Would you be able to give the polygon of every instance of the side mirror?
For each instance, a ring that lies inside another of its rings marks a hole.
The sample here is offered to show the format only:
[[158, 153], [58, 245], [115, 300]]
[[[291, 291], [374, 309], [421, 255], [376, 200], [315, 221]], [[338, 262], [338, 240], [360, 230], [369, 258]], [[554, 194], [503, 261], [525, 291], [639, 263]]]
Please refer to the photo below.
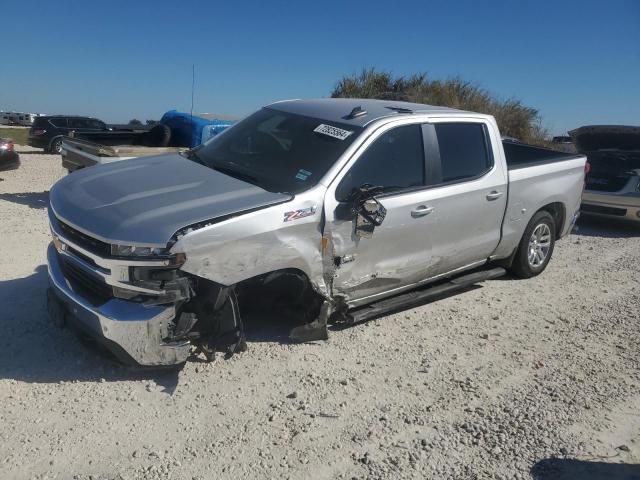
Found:
[[340, 202], [335, 211], [336, 219], [346, 221], [356, 220], [355, 231], [356, 236], [370, 239], [376, 226], [380, 226], [386, 215], [386, 208], [374, 197], [383, 192], [383, 188], [365, 184], [358, 188], [354, 188], [346, 200]]
[[361, 238], [371, 238], [376, 227], [381, 225], [386, 215], [386, 210], [384, 206], [374, 198], [368, 198], [361, 203], [356, 213], [356, 218], [355, 235]]

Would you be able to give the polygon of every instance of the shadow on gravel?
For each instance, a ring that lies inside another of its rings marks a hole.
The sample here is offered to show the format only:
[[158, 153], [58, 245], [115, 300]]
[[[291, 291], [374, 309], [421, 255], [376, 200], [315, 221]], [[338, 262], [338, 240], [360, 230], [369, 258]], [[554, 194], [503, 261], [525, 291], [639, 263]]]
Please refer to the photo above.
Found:
[[245, 332], [245, 336], [248, 343], [269, 343], [292, 344], [296, 343], [289, 338], [289, 333], [291, 329], [299, 325], [298, 320], [290, 314], [273, 311], [243, 311], [242, 316]]
[[38, 209], [42, 209], [47, 208], [49, 200], [49, 192], [46, 191], [42, 192], [35, 192], [13, 193], [0, 193], [0, 200], [3, 200], [22, 205], [25, 205], [31, 208]]
[[46, 307], [47, 269], [42, 264], [29, 277], [0, 281], [0, 324], [2, 331], [0, 338], [0, 378], [32, 383], [87, 382], [99, 382], [151, 380], [163, 387], [165, 392], [172, 394], [178, 385], [179, 370], [134, 370], [119, 364], [103, 350], [92, 342], [80, 341], [70, 329], [59, 330], [49, 322]]
[[584, 461], [572, 459], [566, 459], [554, 458], [552, 459], [545, 459], [536, 463], [531, 470], [532, 477], [537, 480], [640, 480], [640, 465]]
[[640, 221], [636, 224], [631, 222], [612, 219], [604, 219], [593, 217], [585, 217], [580, 218], [577, 231], [572, 234], [582, 236], [609, 238], [628, 238], [640, 236]]

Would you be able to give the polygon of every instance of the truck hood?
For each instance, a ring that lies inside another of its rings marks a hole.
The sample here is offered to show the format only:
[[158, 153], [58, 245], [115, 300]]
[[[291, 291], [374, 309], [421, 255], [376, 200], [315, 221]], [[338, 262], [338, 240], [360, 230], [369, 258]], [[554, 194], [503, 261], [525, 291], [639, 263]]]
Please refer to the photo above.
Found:
[[584, 126], [569, 132], [576, 146], [578, 152], [587, 154], [593, 152], [607, 150], [609, 151], [614, 150], [626, 152], [640, 152], [640, 127], [636, 126], [599, 126]]
[[168, 154], [158, 156], [146, 157], [78, 170], [59, 181], [50, 189], [50, 206], [59, 219], [85, 233], [108, 243], [143, 245], [164, 247], [176, 231], [186, 226], [264, 207], [292, 200], [292, 195], [269, 192], [257, 186], [234, 178], [189, 160], [178, 154]]

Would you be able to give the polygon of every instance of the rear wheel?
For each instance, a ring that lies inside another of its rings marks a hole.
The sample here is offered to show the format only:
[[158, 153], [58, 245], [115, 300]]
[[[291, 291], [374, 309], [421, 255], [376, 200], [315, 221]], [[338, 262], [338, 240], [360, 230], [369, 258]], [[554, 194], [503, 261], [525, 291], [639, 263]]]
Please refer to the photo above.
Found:
[[54, 154], [60, 154], [62, 150], [62, 137], [59, 137], [54, 139], [51, 143], [49, 151]]
[[538, 275], [544, 271], [549, 262], [553, 252], [555, 244], [556, 228], [555, 222], [551, 214], [546, 211], [539, 211], [532, 218], [526, 228], [522, 238], [512, 265], [511, 270], [515, 275], [521, 278], [529, 278]]

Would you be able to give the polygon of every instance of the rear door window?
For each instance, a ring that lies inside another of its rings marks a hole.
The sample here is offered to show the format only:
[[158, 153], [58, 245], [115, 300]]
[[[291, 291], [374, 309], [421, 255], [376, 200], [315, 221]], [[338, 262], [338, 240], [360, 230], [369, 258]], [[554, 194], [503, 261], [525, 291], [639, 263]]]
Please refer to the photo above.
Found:
[[61, 128], [67, 128], [68, 126], [67, 119], [65, 118], [52, 118], [54, 119], [50, 119], [50, 123], [56, 127]]
[[342, 202], [347, 201], [354, 190], [366, 184], [381, 187], [387, 192], [400, 191], [425, 185], [424, 174], [424, 153], [421, 126], [416, 124], [395, 128], [385, 133], [371, 144], [343, 178], [336, 190], [336, 199]]
[[491, 169], [493, 165], [493, 159], [484, 125], [480, 123], [436, 123], [435, 128], [441, 161], [442, 183], [457, 182], [479, 177]]
[[106, 127], [104, 123], [99, 120], [93, 119], [86, 119], [87, 128], [97, 130], [101, 130], [106, 129]]
[[88, 120], [83, 118], [72, 118], [68, 120], [69, 124], [69, 127], [73, 129], [85, 129], [89, 128], [88, 125]]

